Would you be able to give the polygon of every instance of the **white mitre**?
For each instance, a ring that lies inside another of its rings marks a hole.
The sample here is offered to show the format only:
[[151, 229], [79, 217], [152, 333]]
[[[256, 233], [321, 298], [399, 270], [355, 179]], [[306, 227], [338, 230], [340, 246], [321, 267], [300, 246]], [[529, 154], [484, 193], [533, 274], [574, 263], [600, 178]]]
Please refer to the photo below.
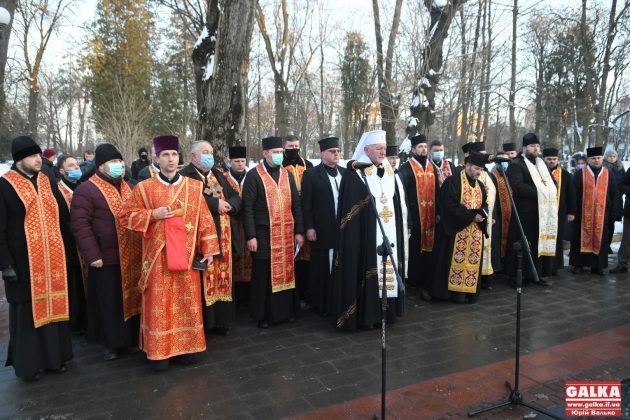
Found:
[[364, 147], [377, 144], [386, 144], [386, 132], [382, 130], [375, 130], [373, 131], [365, 132], [361, 137], [353, 155], [352, 160], [356, 160], [362, 162], [371, 163], [370, 159], [364, 151]]

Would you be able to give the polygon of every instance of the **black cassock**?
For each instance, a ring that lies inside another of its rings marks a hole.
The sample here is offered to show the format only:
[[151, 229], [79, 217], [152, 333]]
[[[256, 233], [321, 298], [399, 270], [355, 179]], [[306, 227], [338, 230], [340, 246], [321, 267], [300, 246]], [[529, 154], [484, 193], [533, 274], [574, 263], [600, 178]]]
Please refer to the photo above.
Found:
[[[338, 329], [355, 330], [359, 327], [370, 328], [381, 322], [381, 306], [380, 293], [377, 282], [381, 282], [382, 278], [377, 276], [376, 236], [377, 222], [369, 201], [370, 192], [357, 172], [348, 170], [344, 175], [340, 186], [339, 209], [337, 217], [339, 221], [339, 239], [333, 265], [333, 290], [332, 319]], [[397, 241], [394, 248], [398, 261], [399, 275], [404, 276], [404, 257], [403, 224], [400, 194], [405, 192], [400, 191], [396, 182], [394, 200]], [[399, 289], [397, 298], [388, 298], [388, 307], [385, 322], [392, 323], [404, 313], [404, 295]]]
[[[263, 182], [256, 169], [252, 169], [247, 174], [242, 188], [243, 222], [246, 240], [257, 238], [257, 252], [251, 253], [252, 259], [252, 271], [250, 289], [250, 312], [254, 320], [275, 323], [287, 320], [297, 316], [300, 310], [299, 297], [296, 288], [272, 293], [271, 278], [270, 233], [268, 207]], [[304, 234], [302, 211], [298, 192], [292, 174], [288, 173], [291, 192], [291, 205], [294, 222], [294, 234]], [[277, 184], [280, 173], [278, 167], [272, 168], [267, 163], [263, 162], [269, 174]]]
[[[523, 154], [513, 159], [506, 171], [507, 179], [512, 190], [514, 200], [523, 229], [530, 246], [531, 254], [533, 261], [539, 276], [542, 276], [542, 261], [538, 255], [539, 220], [538, 213], [538, 201], [537, 188], [526, 165]], [[506, 265], [506, 273], [513, 278], [516, 276], [517, 264], [517, 255], [513, 248], [513, 244], [521, 239], [521, 236], [513, 209], [508, 238]], [[523, 276], [523, 280], [533, 280], [530, 265], [527, 261], [527, 257], [524, 254], [522, 264]]]
[[[435, 254], [436, 244], [434, 235], [434, 240], [433, 251], [421, 252], [422, 231], [417, 194], [417, 188], [416, 177], [410, 163], [406, 162], [400, 167], [399, 174], [405, 190], [405, 194], [408, 211], [408, 225], [410, 230], [409, 245], [408, 278], [410, 284], [415, 284], [430, 292], [434, 275], [434, 265], [432, 262]], [[438, 171], [437, 167], [429, 161], [425, 160], [425, 165], [433, 165], [434, 170], [435, 194], [435, 207], [436, 221], [439, 214], [439, 199], [440, 191]], [[410, 159], [416, 159], [423, 167], [426, 171], [426, 166], [421, 163], [415, 156]]]
[[[220, 331], [224, 331], [230, 328], [235, 316], [235, 295], [234, 282], [232, 282], [232, 301], [228, 302], [222, 301], [218, 301], [210, 306], [206, 306], [203, 298], [204, 303], [203, 308], [203, 321], [205, 330], [217, 329]], [[211, 171], [218, 181], [223, 191], [224, 197], [233, 209], [229, 212], [230, 220], [230, 225], [232, 236], [232, 244], [239, 239], [238, 235], [238, 225], [235, 217], [237, 216], [241, 208], [241, 199], [238, 192], [233, 189], [223, 174], [217, 168], [212, 168]], [[212, 215], [216, 229], [219, 243], [220, 245], [222, 235], [220, 223], [220, 215], [218, 211], [219, 202], [219, 198], [208, 195], [204, 193], [204, 199]], [[210, 176], [210, 172], [203, 175], [191, 163], [180, 171], [180, 174], [200, 181], [204, 183], [204, 191], [208, 184], [207, 176]], [[200, 276], [202, 285], [201, 289], [203, 293], [203, 272]]]
[[[340, 180], [333, 180], [334, 168], [327, 168], [321, 162], [320, 165], [306, 170], [302, 179], [301, 199], [305, 226], [305, 230], [312, 229], [316, 231], [316, 241], [310, 243], [311, 247], [308, 288], [307, 296], [309, 305], [321, 314], [329, 314], [331, 309], [332, 275], [330, 265], [330, 250], [334, 249], [336, 245], [338, 232], [336, 220], [336, 210], [333, 192], [333, 185], [337, 193], [340, 185]], [[337, 166], [336, 170], [342, 177], [346, 169]]]
[[560, 193], [558, 211], [558, 224], [556, 248], [556, 253], [555, 257], [542, 257], [542, 272], [543, 276], [555, 275], [555, 271], [564, 267], [564, 237], [566, 229], [568, 223], [567, 218], [568, 215], [575, 215], [576, 205], [575, 188], [573, 182], [572, 175], [567, 171], [561, 168]]
[[[70, 324], [68, 321], [50, 323], [38, 328], [34, 328], [31, 297], [31, 287], [27, 243], [24, 229], [26, 212], [21, 200], [9, 182], [0, 178], [0, 270], [12, 266], [17, 274], [17, 282], [5, 281], [5, 292], [9, 307], [9, 321], [10, 339], [6, 366], [14, 365], [16, 377], [29, 377], [44, 369], [58, 369], [67, 361], [73, 358]], [[69, 216], [65, 202], [54, 180], [50, 179], [51, 185], [59, 208], [61, 231], [67, 255], [69, 251], [68, 235], [71, 235], [68, 223]], [[31, 181], [37, 187], [37, 179], [31, 177]], [[46, 176], [41, 171], [37, 177]], [[14, 164], [12, 169], [17, 170]]]
[[[580, 267], [589, 267], [592, 269], [602, 269], [608, 267], [608, 243], [607, 241], [610, 217], [619, 213], [617, 196], [618, 192], [616, 181], [613, 175], [609, 172], [606, 206], [601, 244], [599, 255], [592, 253], [581, 253], [581, 235], [583, 192], [583, 175], [582, 171], [588, 170], [589, 166], [576, 172], [573, 176], [573, 184], [575, 188], [576, 206], [576, 215], [573, 226], [570, 255], [570, 265]], [[600, 174], [601, 169], [595, 173], [597, 178]]]
[[[437, 255], [435, 276], [430, 293], [435, 297], [445, 300], [454, 295], [448, 289], [449, 276], [456, 234], [471, 224], [478, 211], [466, 208], [461, 202], [461, 170], [454, 175], [446, 179], [443, 184], [440, 196], [440, 204], [441, 214], [439, 226], [437, 233]], [[487, 196], [485, 188], [481, 182], [472, 180], [466, 175], [470, 184], [474, 186], [476, 182], [479, 182], [481, 189], [483, 206], [478, 206], [487, 210], [486, 200]], [[479, 289], [479, 282], [481, 278], [482, 263], [479, 265], [479, 276], [477, 280], [477, 296]], [[484, 230], [485, 222], [479, 226]], [[456, 295], [465, 295], [463, 292]]]

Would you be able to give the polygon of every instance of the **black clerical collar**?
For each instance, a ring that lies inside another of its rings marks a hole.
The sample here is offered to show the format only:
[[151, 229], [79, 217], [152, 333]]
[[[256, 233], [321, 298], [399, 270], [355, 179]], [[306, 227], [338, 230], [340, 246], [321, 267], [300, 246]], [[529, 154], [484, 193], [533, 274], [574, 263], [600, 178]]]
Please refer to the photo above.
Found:
[[170, 179], [169, 179], [161, 172], [159, 172], [158, 175], [162, 181], [166, 182], [164, 183], [172, 184], [178, 181], [180, 176], [179, 173], [176, 172], [174, 176]]
[[536, 157], [531, 157], [526, 155], [526, 154], [522, 155], [533, 164], [535, 165], [536, 163]]
[[474, 187], [476, 184], [476, 180], [472, 178], [468, 175], [469, 174], [465, 172], [466, 178], [467, 176], [468, 181], [470, 184], [470, 185]]
[[273, 167], [269, 165], [265, 159], [263, 162], [264, 165], [268, 172], [273, 173], [277, 172], [281, 169], [280, 168], [279, 166]]
[[245, 177], [246, 171], [238, 172], [237, 172], [232, 168], [229, 169], [231, 175], [239, 182]]
[[103, 173], [99, 170], [96, 170], [96, 175], [107, 182], [115, 186], [120, 186], [123, 179], [122, 177], [114, 178], [108, 175]]
[[325, 164], [322, 164], [328, 175], [333, 176], [331, 177], [336, 177], [338, 174], [339, 173], [337, 165], [333, 166], [332, 167]]
[[594, 174], [597, 175], [601, 172], [602, 166], [598, 167], [594, 167], [590, 165], [588, 165]]
[[426, 166], [427, 162], [427, 156], [424, 156], [414, 155], [414, 159], [418, 162], [424, 167]]
[[73, 191], [76, 189], [79, 184], [79, 182], [74, 182], [70, 181], [65, 178], [64, 177], [62, 181], [66, 187]]

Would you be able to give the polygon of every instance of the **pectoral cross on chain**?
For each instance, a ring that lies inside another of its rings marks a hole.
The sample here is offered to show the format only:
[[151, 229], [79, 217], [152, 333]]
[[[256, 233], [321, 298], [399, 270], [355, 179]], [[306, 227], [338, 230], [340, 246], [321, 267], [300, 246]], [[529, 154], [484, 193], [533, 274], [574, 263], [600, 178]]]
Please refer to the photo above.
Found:
[[379, 215], [383, 220], [386, 223], [388, 223], [390, 218], [394, 216], [394, 215], [389, 209], [386, 205], [383, 210], [379, 213]]

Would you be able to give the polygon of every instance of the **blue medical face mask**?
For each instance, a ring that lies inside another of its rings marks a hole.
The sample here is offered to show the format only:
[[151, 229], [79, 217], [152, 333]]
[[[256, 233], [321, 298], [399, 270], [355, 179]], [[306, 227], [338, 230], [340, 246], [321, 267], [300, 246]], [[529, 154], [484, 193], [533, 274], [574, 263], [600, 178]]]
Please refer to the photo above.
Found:
[[283, 154], [279, 153], [277, 154], [273, 154], [272, 157], [272, 163], [276, 166], [281, 166], [283, 162]]
[[587, 165], [583, 163], [580, 163], [576, 165], [576, 167], [578, 170], [585, 169], [583, 168]]
[[208, 169], [208, 170], [213, 168], [215, 162], [212, 154], [202, 154], [200, 158], [200, 163], [203, 169]]
[[113, 178], [118, 178], [122, 176], [123, 170], [123, 164], [119, 162], [113, 162], [108, 165], [109, 167], [109, 175]]
[[434, 152], [433, 153], [433, 160], [437, 161], [441, 161], [444, 157], [444, 151], [436, 151]]
[[81, 170], [80, 169], [76, 169], [74, 170], [70, 170], [66, 171], [66, 176], [70, 181], [75, 182], [81, 178], [82, 174]]
[[503, 170], [506, 170], [508, 168], [509, 164], [509, 162], [501, 162], [501, 166]]

